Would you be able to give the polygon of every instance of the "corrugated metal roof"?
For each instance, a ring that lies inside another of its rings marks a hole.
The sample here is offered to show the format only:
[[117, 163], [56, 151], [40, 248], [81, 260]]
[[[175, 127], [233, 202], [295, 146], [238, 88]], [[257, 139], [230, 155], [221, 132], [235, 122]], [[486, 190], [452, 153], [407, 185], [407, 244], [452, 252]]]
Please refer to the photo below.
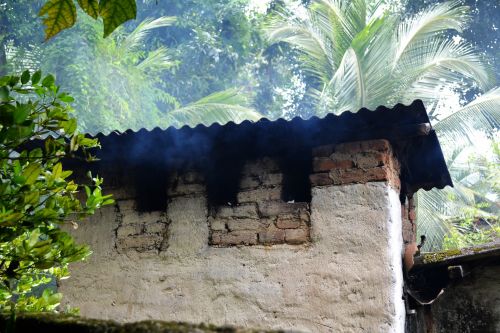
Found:
[[413, 193], [420, 189], [443, 188], [448, 185], [453, 186], [436, 133], [430, 127], [430, 122], [422, 101], [416, 101], [409, 105], [397, 104], [392, 108], [380, 107], [375, 110], [362, 109], [355, 113], [345, 112], [339, 115], [329, 114], [323, 118], [313, 117], [309, 119], [295, 118], [289, 121], [281, 119], [273, 121], [263, 119], [257, 122], [244, 121], [240, 124], [230, 123], [222, 125], [215, 123], [209, 126], [199, 125], [193, 128], [186, 126], [178, 129], [171, 127], [166, 129], [156, 128], [148, 130], [102, 133], [95, 135], [101, 141], [102, 149], [96, 153], [102, 162], [119, 163], [126, 160], [134, 164], [147, 163], [159, 163], [172, 168], [180, 168], [195, 164], [199, 166], [210, 164], [212, 159], [224, 160], [230, 168], [231, 163], [253, 156], [291, 155], [306, 152], [316, 146], [334, 143], [374, 139], [389, 139], [402, 164], [402, 176], [403, 190], [408, 193]]
[[430, 253], [423, 253], [415, 257], [415, 263], [407, 274], [407, 291], [420, 305], [432, 304], [446, 289], [451, 283], [455, 283], [480, 267], [500, 265], [500, 239], [493, 242], [468, 248], [456, 249]]

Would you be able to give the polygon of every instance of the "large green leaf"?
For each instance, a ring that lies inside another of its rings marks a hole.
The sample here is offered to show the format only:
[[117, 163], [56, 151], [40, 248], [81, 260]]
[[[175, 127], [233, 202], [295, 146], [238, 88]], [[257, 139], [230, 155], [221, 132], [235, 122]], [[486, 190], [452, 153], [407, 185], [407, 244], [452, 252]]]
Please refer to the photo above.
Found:
[[99, 15], [99, 5], [98, 0], [78, 0], [78, 2], [81, 8], [90, 16], [95, 19], [97, 19]]
[[101, 0], [99, 4], [99, 15], [103, 18], [104, 28], [104, 37], [106, 37], [111, 33], [119, 26], [128, 20], [136, 18], [136, 4], [135, 0]]
[[39, 12], [39, 16], [47, 16], [43, 19], [43, 23], [46, 25], [45, 32], [45, 39], [47, 40], [54, 36], [63, 30], [71, 27], [75, 24], [77, 15], [75, 5], [73, 0], [48, 0]]

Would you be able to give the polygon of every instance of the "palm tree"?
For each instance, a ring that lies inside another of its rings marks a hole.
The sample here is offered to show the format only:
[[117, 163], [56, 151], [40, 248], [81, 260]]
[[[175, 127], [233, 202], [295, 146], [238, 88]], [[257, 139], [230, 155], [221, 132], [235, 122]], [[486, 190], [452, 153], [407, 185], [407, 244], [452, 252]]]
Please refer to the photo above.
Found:
[[[417, 99], [423, 100], [433, 121], [446, 154], [473, 140], [471, 129], [490, 132], [500, 127], [500, 88], [494, 88], [494, 74], [483, 56], [461, 38], [451, 38], [451, 32], [459, 33], [465, 28], [470, 17], [468, 7], [461, 5], [459, 1], [450, 1], [434, 5], [409, 18], [403, 18], [385, 11], [385, 1], [351, 0], [313, 0], [303, 15], [298, 15], [284, 7], [277, 10], [264, 28], [270, 43], [287, 43], [297, 50], [305, 71], [312, 82], [309, 94], [317, 100], [317, 113], [321, 115], [329, 112], [340, 113], [346, 110], [357, 110], [362, 107], [375, 108], [380, 105], [393, 105], [400, 102], [408, 104]], [[431, 235], [429, 245], [437, 247], [448, 227], [447, 220], [458, 211], [449, 208], [445, 196], [451, 192], [458, 198], [461, 206], [471, 205], [473, 196], [461, 185], [460, 178], [455, 177], [456, 187], [443, 192], [435, 191], [419, 194], [419, 233]], [[439, 106], [443, 93], [465, 84], [487, 93], [440, 121]]]

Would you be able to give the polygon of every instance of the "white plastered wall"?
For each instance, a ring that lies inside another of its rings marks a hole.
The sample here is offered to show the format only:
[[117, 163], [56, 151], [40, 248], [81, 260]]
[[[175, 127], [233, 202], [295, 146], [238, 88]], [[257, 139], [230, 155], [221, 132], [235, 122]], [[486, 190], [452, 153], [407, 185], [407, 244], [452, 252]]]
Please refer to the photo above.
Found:
[[[78, 241], [90, 244], [94, 252], [87, 262], [71, 265], [72, 277], [63, 281], [60, 290], [64, 295], [64, 304], [79, 307], [83, 316], [128, 321], [152, 319], [223, 324], [249, 327], [282, 329], [303, 332], [404, 332], [403, 283], [401, 261], [402, 238], [400, 204], [398, 194], [384, 182], [312, 188], [311, 217], [311, 244], [298, 246], [285, 245], [215, 248], [208, 246], [208, 235], [206, 199], [203, 195], [173, 198], [166, 209], [170, 222], [168, 236], [168, 248], [160, 253], [130, 251], [120, 254], [115, 249], [116, 212], [113, 207], [104, 209], [73, 232]], [[131, 202], [118, 202], [123, 214], [132, 219], [155, 219], [155, 214], [141, 214], [123, 209]]]

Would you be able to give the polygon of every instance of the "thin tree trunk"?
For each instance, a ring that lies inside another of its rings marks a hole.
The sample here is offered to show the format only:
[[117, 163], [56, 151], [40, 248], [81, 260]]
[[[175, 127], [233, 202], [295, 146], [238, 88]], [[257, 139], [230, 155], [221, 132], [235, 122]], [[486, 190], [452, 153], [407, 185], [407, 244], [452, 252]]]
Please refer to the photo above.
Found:
[[7, 67], [7, 60], [6, 55], [5, 44], [9, 26], [7, 17], [5, 11], [3, 11], [0, 15], [0, 77], [6, 75]]

